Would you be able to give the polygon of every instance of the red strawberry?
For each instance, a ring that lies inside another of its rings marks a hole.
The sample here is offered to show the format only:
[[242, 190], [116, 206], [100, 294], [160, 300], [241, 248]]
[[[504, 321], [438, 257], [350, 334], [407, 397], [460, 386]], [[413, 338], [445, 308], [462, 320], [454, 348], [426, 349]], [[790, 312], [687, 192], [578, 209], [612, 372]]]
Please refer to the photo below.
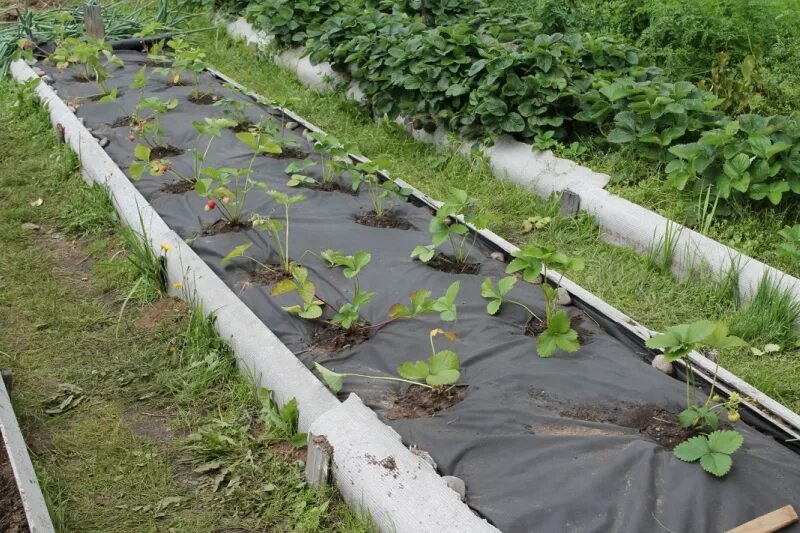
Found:
[[212, 210], [215, 209], [216, 205], [216, 202], [213, 200], [209, 200], [204, 208], [207, 212]]

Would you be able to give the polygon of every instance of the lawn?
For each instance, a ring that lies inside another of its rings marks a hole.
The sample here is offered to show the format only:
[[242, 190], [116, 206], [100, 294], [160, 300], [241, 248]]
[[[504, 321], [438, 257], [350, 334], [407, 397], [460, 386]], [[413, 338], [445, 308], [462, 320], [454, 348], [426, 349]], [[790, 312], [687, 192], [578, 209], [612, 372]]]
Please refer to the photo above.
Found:
[[293, 450], [267, 423], [262, 413], [273, 408], [236, 370], [232, 354], [199, 310], [165, 296], [127, 260], [138, 249], [120, 227], [104, 190], [86, 187], [79, 176], [76, 159], [66, 147], [58, 144], [45, 113], [18, 99], [12, 81], [0, 81], [0, 116], [6, 126], [0, 134], [0, 258], [0, 367], [14, 369], [15, 381], [13, 399], [51, 515], [58, 531], [190, 531], [235, 530], [367, 532], [372, 526], [355, 516], [335, 493], [315, 493], [302, 481], [304, 450]]

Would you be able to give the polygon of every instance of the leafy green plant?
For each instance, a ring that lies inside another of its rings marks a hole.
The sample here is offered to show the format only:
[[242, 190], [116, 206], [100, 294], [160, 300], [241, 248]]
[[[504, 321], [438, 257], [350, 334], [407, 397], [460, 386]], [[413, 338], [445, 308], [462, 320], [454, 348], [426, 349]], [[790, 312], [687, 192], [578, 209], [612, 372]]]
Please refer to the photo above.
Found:
[[[285, 274], [293, 274], [294, 266], [291, 260], [290, 249], [290, 207], [306, 199], [304, 195], [289, 195], [279, 191], [269, 190], [265, 192], [277, 203], [283, 207], [283, 221], [256, 214], [251, 217], [250, 222], [253, 229], [260, 231], [265, 230], [271, 235], [272, 247], [279, 258], [279, 267]], [[249, 256], [245, 255], [252, 243], [247, 243], [236, 247], [223, 258], [221, 262], [223, 266], [235, 258], [244, 257], [250, 259], [269, 271], [274, 271], [273, 267], [261, 263]], [[280, 236], [283, 231], [283, 237]]]
[[778, 235], [783, 238], [784, 242], [778, 247], [778, 254], [782, 257], [789, 260], [800, 261], [800, 223], [791, 227], [787, 226], [778, 232]]
[[167, 45], [173, 50], [172, 55], [173, 60], [172, 65], [173, 73], [178, 76], [174, 83], [179, 82], [180, 70], [184, 70], [189, 72], [192, 78], [192, 99], [196, 101], [200, 100], [203, 95], [200, 90], [200, 75], [206, 69], [208, 65], [206, 53], [200, 49], [190, 46], [187, 42], [180, 38], [168, 40]]
[[353, 280], [354, 286], [352, 299], [340, 307], [330, 322], [338, 325], [347, 330], [354, 330], [362, 326], [364, 322], [359, 313], [360, 307], [369, 302], [376, 293], [367, 291], [361, 291], [358, 276], [362, 269], [367, 266], [371, 259], [371, 254], [361, 250], [357, 251], [352, 255], [346, 255], [340, 251], [326, 250], [321, 255], [331, 267], [341, 267], [345, 278]]
[[86, 81], [94, 81], [100, 89], [99, 102], [103, 103], [115, 101], [117, 96], [117, 88], [110, 88], [107, 82], [112, 76], [106, 67], [110, 64], [122, 66], [122, 62], [112, 51], [110, 45], [100, 40], [94, 39], [81, 40], [73, 37], [68, 37], [49, 55], [48, 60], [54, 63], [58, 69], [63, 69], [73, 65], [78, 65], [80, 69], [79, 77]]
[[[542, 357], [550, 357], [558, 347], [567, 352], [576, 352], [580, 347], [577, 332], [571, 328], [571, 323], [566, 312], [557, 308], [558, 289], [546, 283], [548, 269], [557, 269], [562, 272], [569, 271], [579, 271], [585, 267], [582, 259], [569, 256], [552, 248], [530, 245], [512, 254], [514, 258], [507, 267], [506, 273], [519, 273], [524, 281], [533, 283], [543, 279], [542, 287], [545, 298], [545, 311], [544, 330], [539, 335], [537, 343], [537, 353]], [[512, 282], [500, 280], [496, 291], [492, 284], [485, 281], [481, 291], [492, 300], [487, 308], [487, 312], [499, 310], [505, 296], [513, 286]], [[542, 320], [526, 307], [534, 319], [541, 324]], [[519, 302], [511, 302], [521, 305]]]
[[216, 107], [221, 108], [223, 117], [232, 121], [236, 125], [232, 127], [243, 127], [248, 125], [250, 121], [247, 110], [251, 105], [248, 103], [238, 99], [232, 98], [222, 98], [213, 104]]
[[359, 162], [352, 168], [352, 186], [353, 190], [359, 190], [364, 183], [368, 185], [367, 189], [373, 206], [373, 212], [376, 216], [381, 217], [385, 215], [391, 208], [394, 202], [407, 198], [411, 193], [411, 189], [401, 187], [391, 179], [382, 180], [378, 174], [382, 165], [377, 161], [367, 161], [365, 162]]
[[352, 373], [338, 373], [326, 368], [318, 363], [314, 363], [315, 368], [329, 388], [336, 394], [341, 390], [345, 377], [358, 377], [367, 379], [391, 381], [410, 384], [441, 391], [455, 384], [460, 377], [460, 361], [457, 354], [451, 350], [442, 350], [437, 352], [433, 339], [437, 334], [444, 334], [451, 340], [455, 339], [453, 333], [434, 328], [430, 333], [431, 356], [426, 361], [406, 362], [401, 364], [397, 370], [400, 377], [367, 375]]
[[721, 115], [716, 109], [722, 101], [709, 92], [700, 89], [688, 82], [669, 83], [649, 80], [641, 82], [630, 79], [616, 81], [583, 96], [583, 110], [576, 118], [601, 125], [612, 115], [615, 127], [606, 136], [607, 142], [620, 144], [635, 143], [643, 155], [658, 159], [665, 157], [664, 149], [689, 135], [712, 125]]
[[[215, 119], [205, 118], [204, 121], [193, 121], [192, 125], [197, 133], [194, 147], [190, 151], [193, 156], [192, 175], [184, 174], [174, 169], [169, 160], [164, 158], [154, 157], [154, 151], [165, 146], [161, 143], [154, 147], [141, 144], [137, 145], [134, 150], [135, 162], [130, 165], [129, 170], [132, 179], [137, 180], [145, 173], [155, 176], [169, 174], [196, 187], [197, 192], [202, 196], [210, 194], [215, 181], [228, 183], [232, 177], [248, 176], [252, 167], [252, 160], [249, 168], [241, 170], [232, 168], [218, 169], [209, 167], [204, 164], [214, 140], [220, 136], [222, 129], [230, 125], [230, 121], [226, 119]], [[234, 197], [238, 198], [242, 193], [220, 190], [218, 192], [221, 199]], [[162, 137], [155, 136], [152, 140], [145, 136], [151, 143], [162, 142]], [[159, 123], [155, 121], [155, 127], [160, 129]], [[167, 105], [162, 100], [157, 105]]]
[[458, 264], [465, 264], [477, 239], [477, 233], [470, 233], [467, 223], [482, 226], [483, 220], [475, 211], [474, 201], [465, 190], [452, 188], [449, 196], [431, 220], [428, 228], [431, 235], [431, 245], [417, 245], [412, 252], [411, 257], [426, 263], [433, 259], [437, 249], [448, 240], [454, 253], [454, 261]]
[[268, 440], [275, 441], [287, 440], [296, 448], [306, 447], [307, 442], [307, 434], [298, 432], [299, 422], [299, 409], [296, 399], [292, 398], [282, 406], [278, 405], [269, 389], [263, 388], [258, 391], [259, 400], [261, 405], [260, 417], [265, 427]]
[[135, 135], [139, 136], [151, 149], [153, 149], [165, 146], [164, 139], [164, 132], [161, 126], [161, 116], [174, 109], [178, 106], [178, 100], [174, 98], [167, 100], [156, 97], [144, 97], [142, 92], [142, 97], [137, 104], [136, 111], [149, 111], [151, 116], [145, 117], [137, 116], [132, 129]]
[[[686, 408], [678, 416], [678, 421], [682, 427], [700, 432], [707, 430], [717, 431], [719, 427], [719, 419], [718, 410], [728, 410], [728, 421], [735, 422], [739, 420], [738, 408], [740, 401], [739, 395], [733, 392], [724, 402], [715, 391], [717, 380], [717, 372], [715, 372], [710, 391], [706, 400], [701, 403], [697, 401], [693, 368], [689, 356], [692, 351], [703, 349], [716, 351], [718, 365], [720, 353], [726, 350], [747, 345], [742, 339], [728, 334], [728, 328], [724, 323], [701, 320], [693, 323], [672, 326], [664, 333], [651, 338], [645, 343], [649, 348], [662, 350], [667, 362], [684, 361], [686, 370]], [[700, 460], [700, 456], [690, 459], [694, 454], [702, 448], [700, 440], [689, 439], [690, 444], [686, 446], [680, 445], [675, 448], [675, 455], [680, 459], [689, 461]], [[728, 457], [727, 468], [709, 468], [711, 458], [701, 462], [704, 469], [719, 476], [725, 475], [730, 468], [731, 463]], [[723, 459], [719, 466], [724, 466], [727, 460]], [[711, 446], [712, 451], [721, 451]], [[708, 443], [709, 438], [703, 438]], [[735, 451], [738, 445], [728, 455]]]
[[317, 184], [326, 188], [336, 183], [344, 172], [351, 169], [353, 165], [350, 154], [359, 155], [360, 153], [357, 146], [351, 143], [343, 143], [333, 136], [325, 134], [321, 132], [313, 132], [308, 135], [314, 143], [313, 151], [321, 158], [320, 164], [322, 171], [322, 183]]
[[690, 462], [699, 461], [704, 470], [718, 477], [723, 477], [729, 472], [733, 464], [731, 455], [737, 451], [743, 443], [743, 438], [740, 433], [730, 430], [718, 430], [709, 434], [692, 437], [677, 446], [674, 450], [675, 457], [683, 461]]
[[675, 157], [667, 166], [668, 182], [681, 191], [690, 183], [695, 182], [701, 187], [712, 187], [720, 197], [726, 199], [736, 195], [759, 201], [766, 199], [775, 205], [779, 204], [788, 192], [800, 196], [800, 124], [796, 118], [768, 117], [752, 114], [739, 116], [736, 120], [721, 121], [719, 127], [704, 132], [696, 143], [677, 145], [670, 148], [669, 152]]

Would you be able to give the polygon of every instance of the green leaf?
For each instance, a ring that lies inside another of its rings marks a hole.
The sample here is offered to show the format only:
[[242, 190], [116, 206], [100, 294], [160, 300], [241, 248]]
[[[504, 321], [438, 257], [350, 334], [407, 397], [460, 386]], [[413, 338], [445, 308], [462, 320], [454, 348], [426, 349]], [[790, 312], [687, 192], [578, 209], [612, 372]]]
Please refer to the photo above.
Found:
[[247, 250], [251, 247], [253, 243], [247, 243], [237, 246], [230, 251], [220, 262], [223, 267], [232, 260], [239, 257], [243, 256]]
[[723, 477], [729, 472], [732, 466], [733, 462], [729, 455], [722, 453], [716, 453], [712, 452], [702, 456], [700, 459], [700, 463], [704, 470], [718, 477]]
[[674, 455], [679, 459], [686, 462], [691, 462], [696, 461], [710, 452], [707, 438], [704, 436], [691, 437], [691, 438], [675, 447], [674, 451]]
[[343, 379], [344, 375], [330, 370], [315, 362], [314, 367], [323, 379], [325, 383], [332, 392], [336, 393], [340, 392], [343, 384]]
[[520, 132], [524, 131], [525, 127], [525, 121], [522, 116], [515, 112], [507, 114], [501, 122], [501, 126], [504, 131], [509, 133]]
[[490, 315], [495, 315], [500, 309], [502, 302], [500, 299], [496, 299], [489, 302], [486, 307], [487, 313]]
[[296, 287], [296, 282], [291, 279], [286, 279], [280, 281], [274, 285], [270, 293], [270, 295], [275, 297], [284, 295], [295, 291]]
[[397, 370], [399, 375], [405, 379], [420, 381], [426, 379], [430, 372], [428, 364], [423, 361], [417, 361], [415, 362], [405, 362], [400, 365]]
[[684, 428], [689, 428], [696, 424], [700, 418], [699, 413], [694, 409], [689, 408], [679, 413], [678, 418], [680, 425]]
[[151, 149], [147, 146], [138, 143], [134, 149], [134, 154], [137, 160], [145, 162], [150, 162]]
[[730, 430], [713, 431], [708, 437], [708, 446], [711, 451], [730, 455], [737, 451], [742, 445], [744, 440], [742, 435], [736, 431]]

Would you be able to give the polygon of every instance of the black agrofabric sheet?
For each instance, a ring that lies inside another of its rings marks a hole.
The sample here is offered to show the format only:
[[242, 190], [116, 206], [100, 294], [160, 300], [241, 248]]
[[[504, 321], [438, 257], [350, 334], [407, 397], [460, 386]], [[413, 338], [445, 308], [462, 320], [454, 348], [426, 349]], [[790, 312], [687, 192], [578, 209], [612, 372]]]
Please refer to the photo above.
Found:
[[[687, 464], [637, 430], [611, 423], [587, 422], [561, 414], [583, 408], [610, 408], [654, 404], [678, 413], [684, 401], [684, 384], [659, 372], [643, 360], [632, 342], [626, 345], [574, 307], [567, 308], [579, 330], [583, 345], [577, 354], [557, 353], [553, 358], [539, 359], [535, 350], [535, 340], [522, 334], [527, 315], [509, 304], [495, 317], [487, 317], [479, 286], [485, 276], [503, 277], [505, 264], [488, 256], [492, 250], [479, 240], [471, 259], [482, 263], [480, 275], [445, 274], [408, 257], [415, 245], [428, 243], [429, 209], [409, 202], [396, 206], [394, 213], [410, 221], [410, 230], [370, 228], [356, 223], [355, 218], [372, 208], [367, 194], [288, 189], [284, 169], [291, 160], [257, 157], [253, 177], [280, 191], [304, 193], [307, 200], [292, 207], [290, 254], [297, 261], [306, 250], [316, 253], [332, 247], [349, 254], [361, 249], [371, 252], [373, 260], [361, 275], [361, 288], [377, 293], [361, 315], [373, 324], [385, 319], [391, 304], [408, 301], [408, 294], [422, 288], [440, 296], [454, 280], [459, 280], [457, 341], [450, 346], [438, 337], [438, 350], [448, 346], [458, 352], [463, 368], [461, 382], [468, 386], [464, 401], [430, 418], [387, 420], [387, 393], [402, 387], [354, 379], [346, 380], [341, 396], [355, 392], [401, 434], [406, 444], [417, 446], [431, 453], [443, 475], [455, 475], [466, 480], [468, 505], [504, 532], [721, 532], [789, 503], [800, 509], [800, 457], [772, 438], [740, 423], [746, 444], [735, 454], [733, 471], [722, 480], [705, 473], [698, 464]], [[313, 355], [310, 347], [316, 324], [289, 315], [280, 306], [295, 303], [296, 296], [269, 297], [269, 288], [246, 282], [254, 264], [237, 259], [223, 269], [220, 260], [237, 244], [255, 242], [249, 253], [264, 263], [277, 260], [264, 236], [250, 230], [202, 237], [200, 228], [219, 219], [214, 212], [203, 212], [205, 202], [194, 193], [168, 194], [161, 191], [166, 179], [145, 177], [135, 184], [172, 229], [192, 244], [192, 247], [307, 366], [315, 360], [337, 371], [393, 375], [401, 362], [430, 356], [428, 331], [443, 324], [437, 315], [395, 322], [380, 330], [371, 340], [329, 356]], [[118, 51], [126, 67], [114, 70], [110, 84], [120, 89], [119, 104], [100, 105], [80, 97], [97, 89], [90, 84], [73, 80], [73, 71], [46, 67], [63, 101], [79, 101], [78, 114], [95, 133], [111, 141], [106, 149], [124, 171], [132, 163], [135, 144], [127, 139], [128, 127], [110, 128], [110, 122], [131, 112], [139, 98], [137, 91], [126, 89], [136, 71], [146, 60], [140, 52]], [[165, 79], [153, 74], [146, 93], [164, 98], [180, 99], [180, 105], [161, 119], [169, 143], [185, 149], [192, 147], [196, 136], [190, 122], [221, 114], [221, 109], [188, 102], [191, 86], [171, 87]], [[340, 305], [352, 294], [352, 283], [320, 259], [306, 253], [300, 262], [308, 269], [323, 300]], [[251, 151], [228, 130], [215, 142], [206, 163], [213, 166], [245, 167]], [[541, 288], [520, 281], [510, 295], [544, 316]], [[247, 203], [247, 213], [281, 214], [281, 208], [261, 191], [252, 191]], [[211, 74], [201, 77], [204, 91], [251, 102], [249, 98], [225, 89]], [[248, 109], [253, 120], [270, 115], [280, 123], [280, 112], [257, 106]], [[192, 156], [188, 152], [173, 159], [174, 164], [188, 172]], [[309, 143], [300, 135], [302, 128], [288, 132], [310, 153]]]

